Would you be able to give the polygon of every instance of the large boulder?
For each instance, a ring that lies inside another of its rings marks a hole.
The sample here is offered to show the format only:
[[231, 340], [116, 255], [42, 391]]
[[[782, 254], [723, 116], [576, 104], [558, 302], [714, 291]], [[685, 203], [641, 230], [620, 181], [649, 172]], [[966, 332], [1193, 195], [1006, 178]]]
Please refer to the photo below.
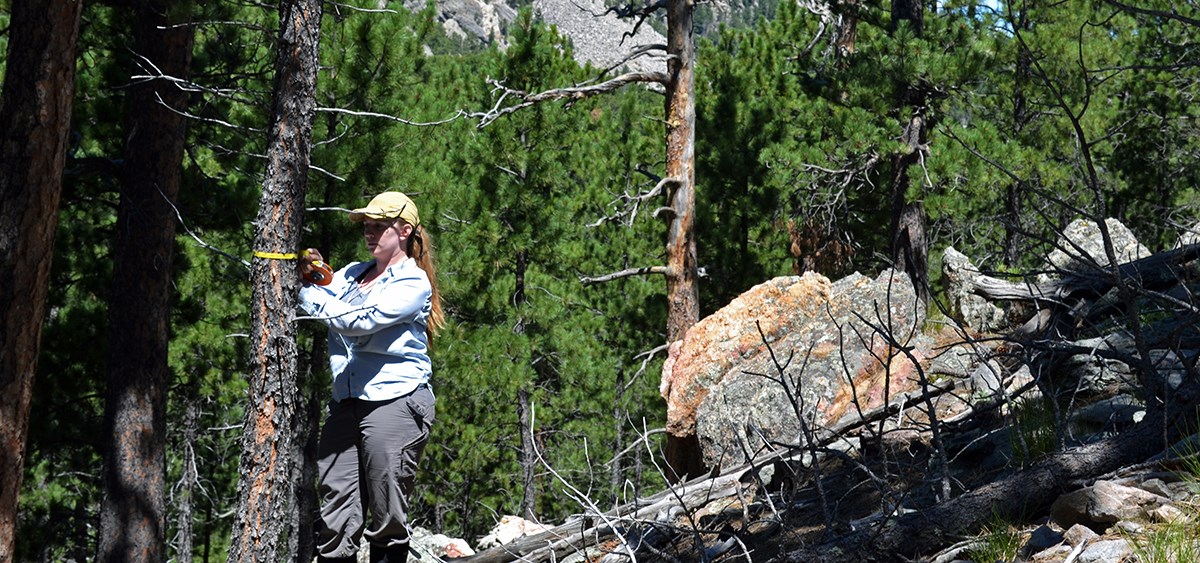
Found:
[[[829, 425], [848, 415], [884, 404], [888, 397], [914, 389], [919, 382], [912, 359], [925, 363], [928, 345], [918, 341], [925, 313], [906, 274], [888, 271], [873, 279], [856, 273], [835, 283], [816, 273], [777, 278], [756, 286], [687, 331], [683, 339], [671, 346], [659, 390], [667, 401], [667, 430], [676, 437], [698, 437], [708, 467], [741, 462], [770, 442], [800, 444], [802, 415], [813, 426]], [[895, 346], [907, 346], [911, 359]]]
[[[1104, 267], [1109, 265], [1102, 234], [1098, 223], [1084, 219], [1079, 219], [1070, 223], [1061, 235], [1056, 248], [1049, 253], [1047, 260], [1052, 269], [1075, 273], [1089, 273], [1097, 267]], [[1149, 256], [1151, 252], [1139, 242], [1132, 232], [1117, 219], [1109, 218], [1104, 222], [1113, 246], [1115, 258], [1118, 264], [1129, 262]]]

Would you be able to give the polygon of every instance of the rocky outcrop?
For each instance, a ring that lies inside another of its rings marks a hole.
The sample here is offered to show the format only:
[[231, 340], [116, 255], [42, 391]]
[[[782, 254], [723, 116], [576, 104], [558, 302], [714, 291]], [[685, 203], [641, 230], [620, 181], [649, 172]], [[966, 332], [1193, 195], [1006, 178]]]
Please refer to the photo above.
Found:
[[[619, 18], [615, 13], [609, 12], [602, 0], [533, 0], [532, 5], [535, 17], [555, 28], [572, 42], [574, 59], [581, 65], [590, 64], [596, 68], [622, 67], [634, 71], [665, 71], [666, 65], [665, 52], [660, 50], [649, 56], [630, 58], [632, 54], [649, 45], [665, 45], [665, 37], [653, 28], [650, 20], [636, 27], [636, 20]], [[463, 40], [507, 48], [509, 27], [516, 17], [518, 7], [529, 4], [510, 0], [437, 0], [437, 17], [447, 35]], [[412, 11], [423, 9], [426, 3], [416, 0], [405, 0], [404, 7]]]
[[964, 255], [951, 246], [943, 252], [942, 269], [947, 288], [946, 297], [953, 316], [961, 321], [967, 326], [981, 333], [994, 333], [1006, 327], [1007, 318], [1004, 310], [983, 297], [974, 293], [975, 282], [981, 275], [977, 267]]
[[[503, 0], [440, 0], [436, 1], [437, 17], [448, 36], [475, 41], [484, 44], [496, 44], [503, 48], [507, 46], [507, 27], [515, 19], [517, 11], [515, 2], [510, 3]], [[411, 11], [418, 11], [426, 8], [426, 2], [419, 0], [404, 0], [404, 7]]]
[[[665, 363], [660, 390], [667, 402], [667, 430], [676, 436], [698, 436], [705, 463], [710, 467], [741, 463], [770, 443], [799, 444], [801, 437], [801, 418], [814, 427], [832, 424], [844, 416], [880, 406], [891, 396], [912, 390], [918, 383], [917, 364], [927, 357], [927, 345], [918, 337], [925, 316], [906, 275], [889, 271], [873, 279], [856, 273], [835, 283], [816, 273], [778, 278], [756, 286], [688, 330], [683, 340], [674, 344]], [[899, 353], [898, 346], [908, 347], [908, 354]]]
[[635, 28], [635, 21], [619, 19], [615, 14], [607, 12], [603, 0], [534, 0], [533, 4], [536, 15], [546, 23], [556, 26], [560, 33], [571, 39], [574, 50], [574, 58], [581, 65], [590, 64], [596, 68], [624, 67], [632, 71], [642, 72], [653, 71], [666, 72], [665, 50], [658, 50], [646, 56], [631, 58], [633, 54], [643, 47], [654, 45], [665, 45], [667, 39], [647, 22]]

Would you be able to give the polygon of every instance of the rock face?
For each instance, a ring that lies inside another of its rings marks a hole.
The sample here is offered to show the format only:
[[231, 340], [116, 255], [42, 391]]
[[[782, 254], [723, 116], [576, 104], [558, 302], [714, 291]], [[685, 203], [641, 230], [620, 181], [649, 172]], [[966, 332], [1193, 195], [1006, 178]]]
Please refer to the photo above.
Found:
[[[502, 47], [508, 46], [506, 35], [508, 26], [516, 17], [516, 4], [500, 0], [440, 0], [436, 2], [438, 19], [448, 36], [464, 39], [474, 39], [483, 44], [495, 43]], [[415, 12], [425, 8], [426, 2], [418, 0], [404, 0], [403, 4], [406, 9]]]
[[683, 340], [672, 345], [664, 368], [660, 391], [667, 401], [667, 430], [677, 437], [698, 436], [706, 465], [713, 467], [739, 463], [764, 445], [764, 440], [793, 444], [801, 443], [800, 415], [814, 425], [830, 425], [859, 408], [865, 410], [884, 404], [886, 397], [912, 390], [918, 384], [914, 366], [905, 355], [899, 354], [883, 332], [902, 345], [911, 346], [915, 359], [925, 360], [924, 345], [915, 340], [925, 317], [906, 274], [888, 271], [873, 279], [856, 274], [833, 283], [818, 274], [777, 278], [755, 287], [687, 331]]
[[[604, 68], [622, 64], [636, 49], [649, 45], [665, 45], [666, 38], [650, 26], [649, 22], [642, 24], [634, 34], [634, 21], [620, 19], [610, 13], [606, 14], [603, 0], [533, 0], [534, 11], [540, 19], [558, 28], [559, 32], [571, 39], [574, 47], [574, 58], [581, 66], [590, 63], [595, 67]], [[665, 51], [656, 51], [652, 57], [639, 57], [628, 62], [625, 66], [634, 71], [666, 71]]]
[[[618, 18], [615, 14], [607, 13], [603, 0], [532, 0], [535, 17], [558, 28], [559, 32], [571, 40], [574, 47], [574, 59], [582, 65], [589, 63], [598, 68], [607, 68], [624, 62], [632, 52], [643, 46], [665, 44], [665, 37], [653, 28], [648, 21], [634, 31], [635, 20]], [[515, 20], [519, 6], [527, 3], [514, 0], [436, 0], [438, 19], [447, 34], [460, 39], [473, 40], [485, 45], [496, 44], [502, 49], [508, 46], [508, 27]], [[628, 62], [626, 68], [636, 71], [666, 71], [665, 52], [659, 51], [651, 57], [641, 57]], [[425, 7], [425, 3], [418, 0], [404, 0], [404, 8], [416, 12]]]

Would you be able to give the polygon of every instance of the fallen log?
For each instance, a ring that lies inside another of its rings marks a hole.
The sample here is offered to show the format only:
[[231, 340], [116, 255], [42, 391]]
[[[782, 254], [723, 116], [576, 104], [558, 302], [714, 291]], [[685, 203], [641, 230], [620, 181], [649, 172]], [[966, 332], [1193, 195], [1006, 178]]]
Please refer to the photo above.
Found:
[[[1060, 279], [1043, 282], [1011, 281], [980, 274], [975, 280], [974, 292], [988, 299], [1033, 301], [1062, 304], [1069, 298], [1081, 293], [1099, 297], [1115, 287], [1117, 279], [1109, 269], [1098, 269], [1088, 272], [1064, 272]], [[1185, 267], [1200, 257], [1200, 244], [1193, 244], [1122, 264], [1117, 267], [1117, 273], [1124, 282], [1140, 288], [1154, 290], [1177, 285], [1193, 276]]]
[[1013, 521], [1019, 521], [1046, 512], [1054, 500], [1070, 489], [1126, 466], [1142, 462], [1160, 453], [1182, 434], [1179, 415], [1194, 419], [1198, 402], [1197, 381], [1191, 381], [1186, 392], [1179, 393], [1170, 417], [1157, 409], [1127, 432], [1096, 443], [1069, 449], [1050, 456], [1031, 467], [934, 506], [898, 517], [877, 526], [862, 528], [829, 540], [792, 551], [773, 561], [792, 563], [891, 562], [930, 556], [965, 537], [976, 533], [996, 517]]
[[[630, 503], [601, 514], [590, 514], [538, 534], [522, 537], [508, 544], [498, 546], [465, 558], [455, 560], [467, 563], [506, 563], [514, 561], [533, 563], [555, 561], [627, 535], [642, 536], [637, 527], [673, 523], [674, 515], [694, 512], [711, 502], [736, 497], [745, 479], [763, 468], [781, 460], [798, 459], [813, 448], [808, 444], [799, 444], [773, 450], [755, 457], [752, 461], [730, 468], [715, 476], [703, 477], [669, 488], [650, 497]], [[900, 395], [886, 405], [867, 411], [856, 417], [847, 416], [830, 428], [818, 429], [815, 441], [818, 448], [825, 447], [849, 433], [920, 403], [955, 389], [955, 382], [949, 381], [931, 388], [928, 394], [916, 391]], [[619, 541], [611, 551], [618, 554], [629, 548]]]

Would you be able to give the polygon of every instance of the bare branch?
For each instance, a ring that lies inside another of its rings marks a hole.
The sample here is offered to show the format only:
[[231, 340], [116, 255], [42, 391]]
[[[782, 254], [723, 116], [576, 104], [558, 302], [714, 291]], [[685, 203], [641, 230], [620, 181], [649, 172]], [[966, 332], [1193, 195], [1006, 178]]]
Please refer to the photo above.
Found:
[[177, 110], [164, 102], [160, 95], [156, 95], [157, 102], [164, 107], [186, 118], [218, 125], [236, 130], [252, 133], [261, 133], [262, 129], [253, 128], [235, 124], [225, 121], [213, 118], [209, 118], [196, 115], [186, 112]]
[[606, 68], [601, 72], [601, 76], [607, 75], [608, 73], [637, 58], [644, 56], [650, 56], [651, 52], [658, 51], [666, 52], [668, 47], [664, 44], [650, 44], [640, 46], [631, 51], [622, 59]]
[[[664, 72], [629, 72], [600, 83], [588, 86], [581, 86], [553, 89], [533, 94], [509, 88], [500, 81], [488, 78], [488, 82], [494, 86], [493, 91], [500, 91], [500, 96], [493, 108], [486, 112], [460, 112], [468, 117], [480, 119], [478, 128], [482, 128], [501, 117], [538, 103], [567, 99], [572, 102], [611, 92], [629, 84], [638, 83], [654, 83], [666, 86], [671, 78]], [[511, 96], [521, 101], [511, 106], [503, 106], [505, 99]]]
[[401, 123], [406, 125], [419, 126], [434, 126], [449, 123], [466, 116], [465, 112], [460, 111], [451, 117], [436, 121], [428, 122], [418, 122], [386, 114], [366, 111], [357, 111], [340, 108], [317, 107], [316, 111], [320, 112], [340, 114], [356, 116], [381, 118]]
[[600, 226], [606, 222], [615, 222], [627, 216], [626, 225], [631, 226], [642, 203], [646, 201], [659, 196], [668, 185], [679, 183], [679, 179], [674, 177], [661, 178], [651, 190], [635, 195], [625, 193], [618, 197], [613, 203], [619, 202], [626, 208], [611, 215], [600, 218], [586, 226], [594, 228]]
[[624, 6], [619, 5], [611, 7], [597, 17], [613, 13], [620, 19], [628, 19], [637, 18], [632, 30], [624, 33], [622, 37], [622, 43], [625, 38], [630, 38], [635, 36], [644, 22], [657, 11], [662, 10], [666, 10], [667, 6], [666, 0], [657, 0], [640, 7], [634, 6], [632, 4]]
[[650, 274], [655, 274], [668, 275], [671, 271], [665, 266], [651, 266], [653, 267], [632, 268], [601, 276], [591, 277], [581, 277], [580, 282], [586, 285], [605, 282], [627, 277]]
[[377, 9], [363, 8], [339, 2], [328, 2], [328, 4], [334, 8], [334, 11], [340, 13], [339, 10], [345, 9], [345, 10], [354, 12], [371, 13], [383, 13], [394, 14], [399, 13], [395, 10], [389, 9]]

